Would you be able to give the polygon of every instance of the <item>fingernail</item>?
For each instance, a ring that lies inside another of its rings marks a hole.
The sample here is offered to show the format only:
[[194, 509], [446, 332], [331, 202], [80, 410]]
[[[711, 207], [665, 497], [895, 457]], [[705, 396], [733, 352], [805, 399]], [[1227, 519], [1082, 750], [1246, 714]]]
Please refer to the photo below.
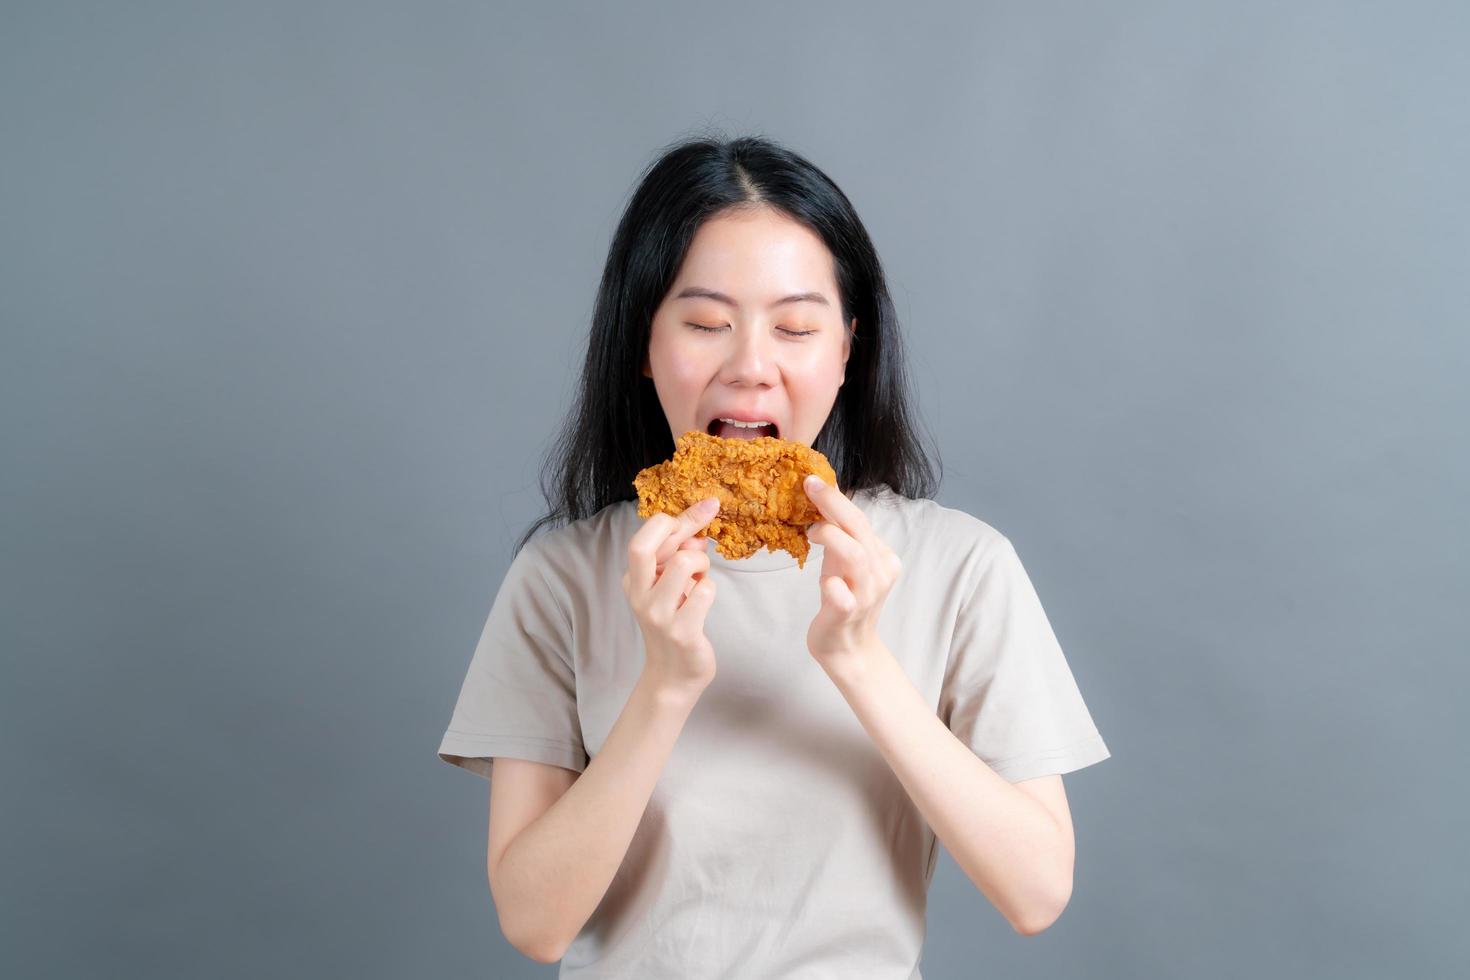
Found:
[[815, 475], [809, 475], [804, 482], [804, 486], [807, 491], [817, 490], [824, 483], [821, 479]]
[[701, 514], [712, 514], [718, 511], [720, 504], [719, 498], [713, 497], [701, 501], [699, 505], [699, 510]]

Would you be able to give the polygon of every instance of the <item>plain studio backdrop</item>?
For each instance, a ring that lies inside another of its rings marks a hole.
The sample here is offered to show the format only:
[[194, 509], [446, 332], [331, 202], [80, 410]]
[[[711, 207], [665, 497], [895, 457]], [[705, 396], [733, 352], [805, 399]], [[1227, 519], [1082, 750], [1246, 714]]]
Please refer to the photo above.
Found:
[[637, 174], [668, 141], [705, 132], [770, 134], [825, 168], [852, 198], [883, 256], [910, 351], [919, 407], [945, 461], [939, 501], [987, 520], [1016, 543], [1113, 758], [1066, 777], [1078, 842], [1076, 890], [1061, 920], [1036, 938], [1019, 937], [945, 854], [929, 896], [925, 977], [1438, 977], [1469, 960], [1465, 743], [1470, 277], [1470, 10], [1462, 3], [681, 4], [83, 3], [7, 3], [0, 15], [0, 625], [5, 669], [0, 687], [0, 974], [11, 977], [547, 977], [501, 937], [484, 875], [487, 786], [434, 754], [515, 538], [541, 510], [536, 469], [571, 395], [607, 241]]

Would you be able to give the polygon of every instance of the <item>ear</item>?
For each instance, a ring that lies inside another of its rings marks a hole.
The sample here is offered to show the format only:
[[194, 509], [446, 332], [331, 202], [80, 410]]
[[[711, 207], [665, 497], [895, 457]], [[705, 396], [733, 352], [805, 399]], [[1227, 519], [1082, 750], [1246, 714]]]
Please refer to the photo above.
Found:
[[643, 360], [642, 371], [643, 376], [651, 379], [652, 377], [650, 364], [650, 360], [646, 354]]
[[852, 318], [850, 331], [844, 335], [843, 354], [843, 363], [845, 367], [850, 355], [851, 339], [856, 334], [857, 318]]

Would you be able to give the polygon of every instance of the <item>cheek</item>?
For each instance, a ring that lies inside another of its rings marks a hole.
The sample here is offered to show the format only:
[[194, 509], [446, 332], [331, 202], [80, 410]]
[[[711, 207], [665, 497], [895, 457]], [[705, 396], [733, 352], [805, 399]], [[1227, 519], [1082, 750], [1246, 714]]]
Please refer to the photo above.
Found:
[[822, 395], [830, 389], [835, 389], [845, 374], [840, 351], [820, 350], [803, 351], [788, 363], [788, 377], [793, 387], [800, 387], [803, 392], [815, 395]]
[[663, 365], [670, 387], [681, 390], [701, 390], [706, 384], [714, 369], [709, 363], [710, 359], [685, 349], [669, 351]]
[[650, 343], [649, 358], [651, 367], [659, 388], [671, 394], [702, 390], [717, 365], [713, 363], [709, 352], [702, 350], [696, 345], [668, 339], [667, 334], [660, 336], [656, 332]]
[[786, 374], [786, 384], [795, 420], [803, 429], [814, 429], [830, 410], [839, 391], [839, 384], [843, 378], [839, 367], [835, 372], [830, 364], [824, 361], [800, 372], [793, 371]]

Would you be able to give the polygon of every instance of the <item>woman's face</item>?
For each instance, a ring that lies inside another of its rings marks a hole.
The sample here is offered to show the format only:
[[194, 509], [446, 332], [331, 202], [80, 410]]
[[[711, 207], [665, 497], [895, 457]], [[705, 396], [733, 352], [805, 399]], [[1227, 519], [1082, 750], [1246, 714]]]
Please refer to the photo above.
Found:
[[[691, 429], [740, 438], [771, 435], [810, 446], [826, 421], [843, 380], [851, 345], [843, 326], [833, 258], [820, 237], [793, 220], [767, 207], [754, 211], [729, 212], [706, 221], [696, 233], [674, 283], [655, 312], [643, 373], [652, 379], [674, 439]], [[719, 425], [719, 418], [773, 422], [777, 430], [739, 430]], [[802, 294], [805, 299], [781, 301]]]

